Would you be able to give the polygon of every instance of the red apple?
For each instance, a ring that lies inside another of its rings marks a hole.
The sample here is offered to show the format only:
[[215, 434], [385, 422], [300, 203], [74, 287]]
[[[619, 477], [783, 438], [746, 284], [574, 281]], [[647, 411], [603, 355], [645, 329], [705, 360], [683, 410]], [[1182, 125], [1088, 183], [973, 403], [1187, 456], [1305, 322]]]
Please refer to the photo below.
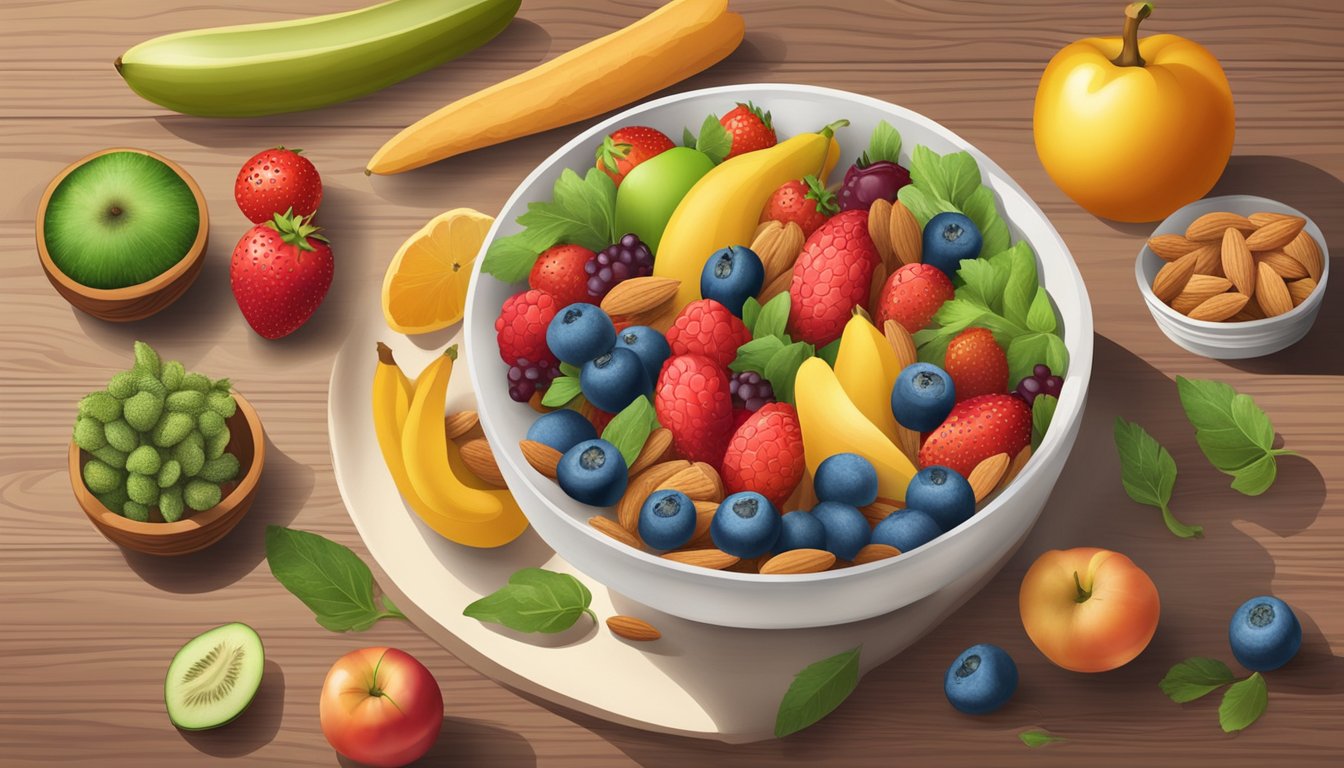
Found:
[[436, 681], [427, 668], [406, 652], [394, 648], [372, 647], [351, 652], [335, 662], [326, 676], [320, 700], [320, 721], [324, 735], [335, 750], [350, 759], [378, 768], [395, 768], [415, 761], [426, 753], [437, 739], [443, 719], [443, 697]]

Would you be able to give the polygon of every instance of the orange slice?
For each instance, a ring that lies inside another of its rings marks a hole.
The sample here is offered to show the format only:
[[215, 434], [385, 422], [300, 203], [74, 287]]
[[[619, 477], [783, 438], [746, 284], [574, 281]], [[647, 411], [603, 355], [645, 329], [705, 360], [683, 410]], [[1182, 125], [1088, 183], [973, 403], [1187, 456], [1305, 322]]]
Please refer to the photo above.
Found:
[[460, 322], [464, 313], [466, 295], [473, 263], [493, 222], [493, 217], [472, 209], [458, 208], [440, 214], [404, 242], [388, 267], [382, 288], [382, 308], [388, 326], [394, 331], [406, 334], [419, 334], [439, 330]]

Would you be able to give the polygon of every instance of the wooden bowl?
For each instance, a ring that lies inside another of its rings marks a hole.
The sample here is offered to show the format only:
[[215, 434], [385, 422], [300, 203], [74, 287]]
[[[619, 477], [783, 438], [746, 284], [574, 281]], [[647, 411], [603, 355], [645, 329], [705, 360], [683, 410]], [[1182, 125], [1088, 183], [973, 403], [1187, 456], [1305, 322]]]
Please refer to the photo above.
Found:
[[85, 485], [82, 476], [82, 464], [91, 457], [72, 442], [69, 449], [69, 474], [75, 498], [96, 528], [109, 540], [123, 547], [148, 554], [167, 556], [185, 555], [206, 548], [219, 540], [238, 524], [252, 505], [265, 460], [265, 443], [262, 425], [255, 410], [243, 396], [233, 392], [238, 407], [236, 414], [226, 422], [230, 430], [230, 439], [226, 450], [236, 456], [240, 463], [239, 479], [225, 485], [226, 492], [219, 505], [204, 511], [192, 512], [177, 522], [140, 522], [132, 520], [106, 508]]
[[[40, 260], [46, 276], [59, 293], [74, 307], [95, 317], [112, 322], [130, 322], [148, 317], [162, 310], [178, 299], [197, 278], [203, 265], [209, 226], [206, 200], [194, 179], [176, 163], [156, 153], [142, 149], [117, 147], [105, 149], [89, 155], [68, 166], [49, 183], [40, 201], [36, 216], [36, 242]], [[116, 289], [99, 289], [82, 285], [62, 272], [52, 259], [46, 245], [44, 228], [46, 211], [51, 197], [57, 187], [72, 171], [94, 158], [114, 152], [135, 152], [154, 158], [166, 164], [187, 184], [195, 199], [199, 213], [199, 225], [196, 238], [186, 254], [166, 271], [143, 283]]]

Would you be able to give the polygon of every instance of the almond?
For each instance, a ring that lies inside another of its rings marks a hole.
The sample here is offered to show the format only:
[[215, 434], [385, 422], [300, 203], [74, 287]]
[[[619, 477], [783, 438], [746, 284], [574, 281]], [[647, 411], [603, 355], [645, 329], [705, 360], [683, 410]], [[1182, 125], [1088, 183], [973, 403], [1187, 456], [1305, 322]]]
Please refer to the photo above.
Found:
[[1224, 277], [1221, 256], [1221, 243], [1205, 244], [1194, 251], [1195, 257], [1195, 273], [1219, 277]]
[[1183, 290], [1190, 277], [1194, 274], [1197, 256], [1194, 251], [1164, 265], [1158, 272], [1152, 285], [1152, 292], [1164, 303], [1170, 304]]
[[676, 460], [656, 464], [636, 475], [632, 475], [625, 492], [617, 505], [617, 519], [623, 527], [633, 532], [637, 529], [639, 513], [644, 502], [656, 486], [681, 471], [691, 467], [690, 461]]
[[1301, 304], [1316, 289], [1317, 285], [1316, 281], [1308, 277], [1288, 283], [1287, 288], [1295, 306]]
[[663, 558], [689, 565], [715, 570], [721, 570], [729, 567], [737, 563], [739, 558], [717, 549], [699, 549], [695, 550], [685, 550], [668, 552], [663, 554]]
[[884, 325], [884, 334], [895, 353], [898, 367], [902, 369], [918, 361], [916, 346], [912, 336], [905, 327], [895, 320], [887, 320]]
[[534, 469], [547, 478], [554, 480], [557, 475], [558, 462], [562, 458], [562, 454], [554, 448], [536, 441], [522, 440], [519, 445], [523, 456]]
[[[761, 260], [765, 273], [763, 284], [768, 285], [785, 272], [790, 270], [800, 254], [805, 239], [801, 227], [793, 222], [780, 225], [778, 230], [769, 230], [757, 241], [753, 241], [752, 249]], [[757, 242], [761, 240], [763, 241], [758, 249]]]
[[445, 417], [445, 430], [447, 439], [456, 440], [474, 429], [479, 423], [477, 411], [469, 410], [450, 414]]
[[804, 472], [802, 477], [783, 507], [785, 509], [811, 509], [817, 501], [810, 473]]
[[898, 439], [898, 446], [910, 461], [917, 464], [920, 447], [921, 437], [920, 433], [902, 426], [898, 425], [897, 435]]
[[1203, 215], [1194, 220], [1187, 229], [1185, 235], [1189, 239], [1199, 241], [1217, 241], [1223, 237], [1226, 229], [1233, 228], [1246, 232], [1254, 231], [1257, 227], [1248, 218], [1229, 212], [1212, 212]]
[[763, 574], [796, 574], [821, 572], [829, 569], [836, 561], [835, 555], [825, 550], [803, 548], [787, 551], [769, 558], [760, 567], [759, 572]]
[[1283, 314], [1292, 310], [1294, 305], [1291, 295], [1282, 277], [1269, 265], [1269, 264], [1261, 262], [1258, 266], [1256, 301], [1267, 317], [1273, 317]]
[[680, 471], [659, 483], [652, 490], [673, 489], [678, 490], [694, 500], [704, 501], [713, 500], [721, 487], [695, 464]]
[[612, 287], [600, 303], [601, 309], [611, 316], [636, 315], [656, 311], [671, 301], [678, 291], [680, 283], [677, 279], [650, 275], [622, 280]]
[[717, 511], [719, 503], [710, 501], [694, 501], [697, 516], [695, 529], [691, 537], [683, 549], [703, 548], [712, 548], [713, 544], [710, 529], [713, 518]]
[[764, 233], [772, 229], [782, 229], [783, 223], [775, 220], [767, 220], [769, 221], [760, 222], [753, 234], [753, 242]]
[[672, 434], [670, 430], [661, 427], [652, 431], [646, 439], [645, 443], [636, 459], [629, 468], [628, 472], [629, 476], [633, 477], [654, 464], [658, 463], [666, 453], [672, 442]]
[[874, 526], [886, 518], [893, 512], [904, 507], [903, 503], [890, 499], [880, 497], [872, 503], [859, 509], [868, 520], [870, 524]]
[[759, 303], [763, 305], [780, 294], [789, 292], [793, 277], [793, 270], [791, 266], [772, 280], [767, 283], [757, 298]]
[[1285, 280], [1296, 280], [1308, 277], [1309, 273], [1304, 265], [1280, 249], [1255, 254], [1255, 259], [1258, 264], [1262, 263], [1267, 264], [1281, 277]]
[[869, 307], [874, 307], [878, 306], [882, 290], [888, 277], [888, 268], [884, 262], [879, 261], [875, 266], [872, 275], [870, 283], [870, 290], [867, 305]]
[[1018, 475], [1025, 467], [1034, 453], [1030, 444], [1022, 448], [1016, 455], [1009, 464], [999, 484], [1000, 489], [1006, 488]]
[[488, 443], [484, 438], [477, 438], [465, 442], [460, 447], [460, 452], [463, 462], [469, 470], [483, 481], [498, 488], [505, 488], [507, 485], [498, 467], [496, 460]]
[[1310, 234], [1304, 231], [1282, 249], [1289, 256], [1300, 262], [1305, 268], [1310, 278], [1319, 283], [1324, 269], [1324, 259], [1318, 243]]
[[700, 470], [707, 480], [713, 484], [715, 490], [709, 500], [720, 501], [725, 497], [725, 488], [721, 477], [717, 470], [710, 465], [704, 462], [697, 462], [693, 465]]
[[641, 642], [661, 639], [661, 633], [649, 623], [635, 617], [623, 615], [614, 615], [606, 620], [606, 625], [613, 634], [628, 640]]
[[1265, 319], [1264, 313], [1257, 302], [1253, 301], [1248, 301], [1241, 311], [1228, 320], [1228, 322], [1244, 322]]
[[1156, 235], [1148, 240], [1148, 246], [1153, 252], [1165, 261], [1172, 261], [1188, 253], [1201, 247], [1201, 243], [1177, 234]]
[[868, 228], [869, 234], [887, 271], [892, 271], [900, 266], [900, 262], [897, 258], [893, 249], [891, 234], [891, 223], [892, 203], [883, 198], [877, 198], [870, 207], [868, 219]]
[[977, 503], [982, 501], [997, 488], [1009, 465], [1012, 457], [1007, 453], [999, 453], [983, 460], [972, 470], [967, 479], [974, 493]]
[[890, 234], [893, 250], [900, 265], [922, 262], [922, 229], [914, 215], [903, 203], [897, 201], [892, 204], [890, 230]]
[[1213, 322], [1219, 322], [1229, 319], [1242, 310], [1250, 299], [1247, 295], [1237, 292], [1229, 292], [1209, 298], [1189, 313], [1190, 319]]
[[590, 518], [588, 522], [590, 526], [612, 538], [635, 549], [642, 549], [641, 541], [634, 534], [618, 523], [602, 515], [598, 515]]
[[861, 548], [852, 561], [852, 565], [860, 565], [885, 559], [895, 557], [901, 554], [900, 550], [893, 546], [882, 544], [869, 544]]
[[1227, 292], [1232, 286], [1231, 282], [1225, 278], [1199, 274], [1194, 274], [1187, 283], [1184, 290], [1171, 303], [1172, 308], [1183, 314], [1187, 314], [1204, 301], [1215, 295]]
[[1262, 227], [1271, 222], [1286, 219], [1298, 218], [1287, 214], [1278, 213], [1272, 212], [1256, 212], [1251, 214], [1247, 217], [1257, 228]]
[[1227, 228], [1224, 233], [1221, 248], [1221, 257], [1224, 274], [1229, 278], [1239, 292], [1249, 297], [1254, 295], [1256, 287], [1256, 267], [1250, 250], [1241, 231], [1234, 228]]
[[1305, 225], [1305, 220], [1297, 217], [1290, 217], [1268, 223], [1258, 228], [1246, 238], [1247, 246], [1253, 251], [1267, 251], [1281, 248], [1296, 238]]

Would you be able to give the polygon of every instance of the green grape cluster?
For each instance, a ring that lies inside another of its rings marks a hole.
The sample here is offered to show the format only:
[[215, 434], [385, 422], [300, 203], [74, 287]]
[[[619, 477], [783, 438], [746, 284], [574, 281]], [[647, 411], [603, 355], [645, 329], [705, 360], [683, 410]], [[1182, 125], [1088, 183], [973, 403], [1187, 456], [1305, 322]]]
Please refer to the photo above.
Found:
[[154, 348], [138, 340], [134, 345], [134, 367], [113, 376], [104, 390], [94, 392], [81, 399], [72, 437], [77, 445], [92, 456], [82, 467], [83, 481], [105, 507], [135, 521], [148, 522], [154, 509], [167, 522], [177, 521], [190, 511], [206, 511], [221, 501], [223, 485], [236, 479], [241, 469], [237, 457], [225, 450], [231, 438], [227, 422], [237, 411], [229, 379], [214, 380], [186, 370], [179, 361], [162, 361]]

